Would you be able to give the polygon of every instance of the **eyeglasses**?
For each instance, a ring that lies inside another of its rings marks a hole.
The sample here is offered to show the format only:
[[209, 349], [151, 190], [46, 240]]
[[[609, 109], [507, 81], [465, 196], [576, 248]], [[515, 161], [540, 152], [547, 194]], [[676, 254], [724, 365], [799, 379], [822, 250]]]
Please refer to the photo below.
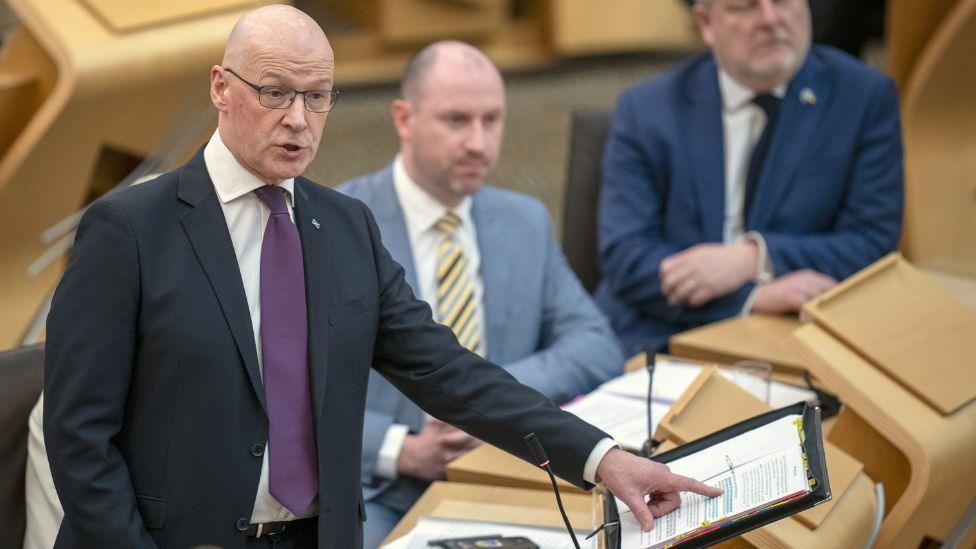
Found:
[[329, 90], [307, 90], [303, 91], [283, 86], [259, 86], [243, 78], [232, 69], [224, 66], [224, 69], [258, 92], [259, 103], [266, 108], [279, 109], [288, 109], [299, 94], [303, 96], [304, 107], [310, 112], [319, 113], [329, 112], [337, 102], [339, 95], [339, 90], [335, 89]]

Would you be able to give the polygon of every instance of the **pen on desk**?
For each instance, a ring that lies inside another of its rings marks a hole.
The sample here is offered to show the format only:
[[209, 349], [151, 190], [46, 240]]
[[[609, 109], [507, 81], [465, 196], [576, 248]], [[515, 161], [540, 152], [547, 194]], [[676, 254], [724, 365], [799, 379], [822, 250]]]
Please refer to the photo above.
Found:
[[735, 474], [732, 462], [729, 456], [727, 455], [725, 456], [729, 469], [730, 473], [733, 475]]

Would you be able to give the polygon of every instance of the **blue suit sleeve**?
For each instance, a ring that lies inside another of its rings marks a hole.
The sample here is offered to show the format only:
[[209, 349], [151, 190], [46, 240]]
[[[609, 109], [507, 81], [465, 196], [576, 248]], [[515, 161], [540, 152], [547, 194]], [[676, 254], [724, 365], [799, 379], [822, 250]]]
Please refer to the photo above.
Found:
[[851, 171], [848, 188], [831, 231], [818, 234], [795, 235], [761, 231], [777, 273], [783, 273], [807, 267], [841, 280], [897, 248], [902, 226], [903, 198], [903, 153], [899, 118], [897, 93], [891, 81], [884, 78], [869, 103], [873, 107], [865, 118], [861, 141], [856, 144], [856, 155]]
[[128, 468], [112, 439], [120, 434], [136, 352], [140, 294], [140, 274], [137, 244], [127, 217], [117, 206], [101, 201], [95, 203], [83, 217], [66, 271], [55, 293], [48, 319], [45, 369], [43, 427], [53, 479], [64, 510], [64, 517], [58, 539], [60, 545], [76, 547], [155, 547], [138, 511]]
[[642, 117], [631, 95], [623, 95], [614, 115], [603, 159], [603, 178], [598, 209], [598, 240], [603, 276], [609, 288], [617, 298], [644, 315], [690, 325], [710, 322], [733, 316], [740, 312], [754, 285], [750, 282], [729, 295], [717, 299], [701, 307], [670, 306], [662, 292], [659, 271], [661, 260], [685, 249], [667, 238], [664, 227], [668, 175], [661, 156], [670, 144], [653, 141], [653, 132], [641, 125]]
[[560, 403], [591, 390], [601, 383], [622, 373], [624, 359], [622, 350], [609, 325], [571, 270], [560, 248], [554, 239], [547, 220], [547, 238], [544, 308], [542, 322], [540, 350], [503, 367], [519, 381], [539, 391], [550, 399]]

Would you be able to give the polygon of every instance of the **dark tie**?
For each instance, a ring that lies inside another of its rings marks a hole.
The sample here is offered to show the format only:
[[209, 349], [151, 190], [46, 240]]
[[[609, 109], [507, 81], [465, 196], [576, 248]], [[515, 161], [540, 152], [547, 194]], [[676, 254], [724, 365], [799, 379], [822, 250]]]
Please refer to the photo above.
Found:
[[779, 112], [781, 100], [773, 95], [768, 93], [756, 95], [752, 101], [762, 109], [766, 116], [766, 124], [753, 150], [750, 160], [747, 173], [742, 212], [744, 228], [748, 225], [749, 216], [758, 183], [773, 136]]
[[261, 252], [260, 277], [261, 333], [263, 365], [263, 376], [270, 427], [268, 452], [270, 489], [272, 496], [293, 514], [300, 515], [305, 512], [318, 490], [318, 468], [313, 427], [308, 365], [306, 297], [302, 250], [297, 228], [290, 218], [285, 199], [285, 190], [277, 186], [267, 185], [254, 191], [271, 212], [264, 234]]

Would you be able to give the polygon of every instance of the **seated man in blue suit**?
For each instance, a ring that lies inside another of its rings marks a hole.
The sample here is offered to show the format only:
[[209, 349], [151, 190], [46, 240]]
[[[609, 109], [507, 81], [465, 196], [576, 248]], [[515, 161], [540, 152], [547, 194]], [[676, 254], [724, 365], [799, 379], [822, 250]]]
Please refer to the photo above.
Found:
[[[376, 217], [386, 248], [405, 269], [407, 282], [433, 307], [435, 318], [453, 329], [464, 346], [500, 364], [520, 381], [561, 403], [622, 372], [623, 356], [608, 324], [569, 268], [553, 235], [547, 210], [536, 199], [484, 185], [499, 155], [505, 115], [504, 86], [499, 72], [480, 50], [459, 42], [442, 42], [424, 48], [408, 65], [402, 85], [402, 97], [393, 102], [392, 112], [402, 151], [384, 170], [344, 184], [340, 190], [367, 203]], [[370, 375], [363, 452], [363, 479], [367, 495], [366, 547], [377, 545], [433, 479], [443, 478], [446, 463], [471, 448], [477, 441], [453, 427], [429, 419], [380, 375]]]
[[696, 0], [692, 8], [704, 40], [711, 50], [620, 96], [603, 159], [603, 184], [599, 207], [599, 246], [604, 277], [596, 297], [627, 350], [663, 348], [674, 333], [746, 312], [796, 313], [805, 301], [896, 248], [901, 230], [903, 194], [902, 150], [896, 90], [889, 78], [834, 49], [810, 45], [810, 14], [806, 0]]

